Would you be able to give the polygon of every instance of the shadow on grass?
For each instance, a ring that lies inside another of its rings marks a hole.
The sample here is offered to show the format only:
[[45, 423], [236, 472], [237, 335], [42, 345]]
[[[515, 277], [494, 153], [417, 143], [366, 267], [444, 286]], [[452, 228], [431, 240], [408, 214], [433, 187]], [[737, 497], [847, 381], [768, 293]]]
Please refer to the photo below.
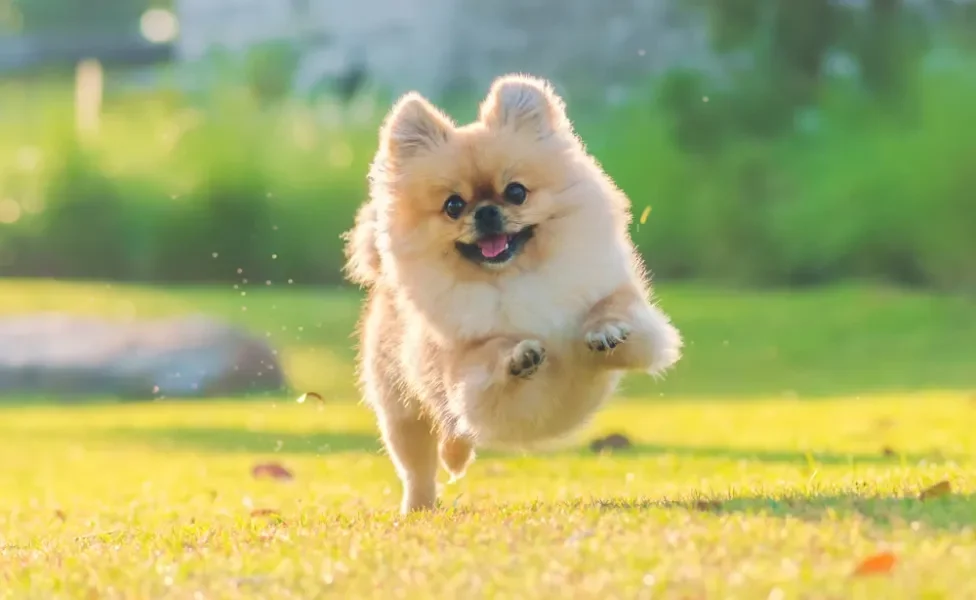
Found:
[[[110, 430], [104, 434], [112, 439], [149, 444], [166, 449], [209, 452], [242, 453], [326, 454], [348, 452], [379, 453], [381, 448], [378, 434], [347, 431], [320, 432], [306, 434], [276, 431], [255, 431], [237, 428], [212, 428], [171, 427], [151, 429], [139, 428]], [[812, 452], [700, 446], [649, 445], [642, 444], [627, 449], [614, 451], [613, 458], [623, 460], [670, 456], [693, 459], [712, 459], [768, 463], [837, 466], [857, 464], [916, 464], [922, 461], [943, 462], [951, 458], [936, 452], [925, 454], [913, 454], [856, 453]], [[585, 446], [535, 454], [538, 458], [574, 456], [595, 458], [599, 457]], [[501, 451], [478, 452], [481, 457], [504, 458], [515, 454]]]
[[[819, 521], [824, 519], [860, 517], [879, 525], [892, 526], [916, 522], [923, 526], [946, 529], [976, 526], [976, 494], [953, 494], [923, 502], [913, 495], [901, 496], [873, 496], [847, 493], [828, 495], [749, 496], [672, 501], [664, 499], [632, 498], [582, 499], [564, 504], [564, 510], [636, 511], [659, 509], [678, 509], [714, 514], [738, 514]], [[326, 454], [348, 452], [379, 453], [380, 444], [377, 436], [354, 432], [328, 432], [309, 435], [270, 431], [251, 431], [233, 428], [183, 428], [141, 429], [108, 430], [108, 436], [130, 442], [140, 442], [166, 449], [245, 453]], [[772, 463], [843, 465], [853, 463], [884, 463], [897, 464], [904, 460], [912, 462], [945, 458], [922, 455], [887, 456], [881, 454], [847, 453], [807, 453], [794, 451], [736, 449], [717, 447], [688, 447], [640, 445], [614, 454], [614, 458], [639, 458], [670, 455], [693, 458], [744, 460]], [[574, 449], [556, 454], [595, 458], [599, 457], [585, 449]], [[485, 455], [501, 457], [503, 453], [491, 452]], [[535, 505], [524, 507], [532, 511]]]
[[[622, 460], [672, 456], [682, 458], [723, 460], [786, 464], [804, 464], [814, 468], [819, 465], [830, 466], [840, 466], [858, 464], [888, 464], [895, 465], [903, 463], [916, 464], [922, 461], [938, 463], [944, 462], [952, 458], [937, 451], [926, 453], [886, 453], [881, 449], [876, 453], [852, 452], [810, 452], [768, 449], [733, 448], [717, 446], [687, 446], [638, 444], [626, 449], [613, 450], [609, 455], [616, 459]], [[563, 456], [596, 457], [602, 455], [585, 447], [574, 447], [538, 455]], [[509, 454], [507, 452], [483, 452], [482, 456], [502, 458]]]
[[110, 430], [104, 434], [111, 439], [142, 443], [169, 450], [193, 450], [205, 452], [248, 453], [314, 454], [318, 455], [347, 452], [362, 452], [377, 453], [380, 448], [378, 436], [355, 432], [328, 432], [309, 434], [299, 434], [291, 432], [260, 431], [232, 428], [175, 428], [147, 429], [139, 428]]
[[602, 511], [638, 511], [652, 509], [681, 509], [717, 515], [737, 514], [781, 518], [791, 518], [817, 522], [827, 519], [859, 517], [881, 526], [904, 526], [913, 523], [932, 528], [956, 530], [976, 526], [976, 494], [956, 494], [925, 501], [913, 496], [863, 496], [852, 493], [831, 495], [766, 497], [758, 496], [733, 497], [725, 500], [703, 498], [699, 500], [684, 501], [616, 499], [579, 501], [571, 504], [571, 508], [595, 508]]

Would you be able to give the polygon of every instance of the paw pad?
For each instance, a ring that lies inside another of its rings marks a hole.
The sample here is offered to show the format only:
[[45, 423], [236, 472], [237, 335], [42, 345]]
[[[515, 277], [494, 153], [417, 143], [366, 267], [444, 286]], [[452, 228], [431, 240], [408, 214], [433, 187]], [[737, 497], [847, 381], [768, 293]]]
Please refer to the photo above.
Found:
[[528, 377], [535, 373], [544, 361], [546, 356], [546, 351], [538, 341], [532, 340], [526, 340], [521, 342], [514, 348], [509, 367], [511, 375], [518, 377]]

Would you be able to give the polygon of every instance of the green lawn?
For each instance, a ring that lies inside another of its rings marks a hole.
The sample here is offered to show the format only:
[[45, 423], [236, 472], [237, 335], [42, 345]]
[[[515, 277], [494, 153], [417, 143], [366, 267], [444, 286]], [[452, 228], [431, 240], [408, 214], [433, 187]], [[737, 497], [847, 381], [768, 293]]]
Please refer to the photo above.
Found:
[[[732, 292], [688, 287], [662, 288], [662, 302], [689, 339], [687, 358], [663, 385], [631, 378], [621, 399], [565, 450], [529, 455], [483, 454], [462, 481], [444, 487], [442, 512], [405, 518], [397, 516], [398, 484], [378, 445], [370, 414], [355, 402], [350, 361], [356, 294], [271, 288], [164, 291], [99, 284], [0, 283], [0, 315], [35, 309], [146, 316], [194, 310], [224, 315], [267, 335], [281, 350], [296, 393], [288, 397], [194, 402], [64, 404], [53, 398], [5, 399], [0, 415], [0, 598], [303, 598], [416, 597], [689, 598], [976, 598], [976, 313], [973, 302], [859, 287], [796, 294]], [[590, 438], [614, 431], [634, 441], [633, 449], [598, 456], [586, 448]], [[893, 552], [897, 559], [889, 574], [851, 577], [859, 561], [878, 552]], [[252, 466], [277, 461], [295, 475], [289, 482], [253, 478]], [[921, 502], [918, 492], [945, 479], [952, 494]], [[298, 404], [297, 393], [319, 391], [325, 401]]]

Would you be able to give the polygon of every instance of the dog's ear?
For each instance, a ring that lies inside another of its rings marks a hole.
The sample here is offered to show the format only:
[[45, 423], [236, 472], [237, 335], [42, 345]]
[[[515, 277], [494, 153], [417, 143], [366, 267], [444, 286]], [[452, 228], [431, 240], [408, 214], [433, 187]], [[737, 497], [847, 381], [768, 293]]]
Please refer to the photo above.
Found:
[[387, 116], [380, 132], [381, 145], [392, 157], [408, 158], [422, 152], [431, 150], [448, 141], [454, 130], [455, 126], [451, 119], [435, 107], [417, 92], [408, 92], [397, 101]]
[[569, 131], [571, 128], [566, 114], [564, 101], [555, 93], [550, 83], [544, 80], [526, 75], [512, 74], [497, 78], [493, 83], [487, 96], [480, 106], [479, 119], [488, 127], [498, 129], [526, 130], [534, 133], [541, 137], [547, 137], [555, 133]]

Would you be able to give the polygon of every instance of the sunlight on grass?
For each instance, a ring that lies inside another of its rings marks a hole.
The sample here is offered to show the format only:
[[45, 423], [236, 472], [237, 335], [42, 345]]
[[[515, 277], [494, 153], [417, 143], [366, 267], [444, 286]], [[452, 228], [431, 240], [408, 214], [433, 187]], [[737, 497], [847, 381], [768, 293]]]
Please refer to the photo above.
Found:
[[[971, 574], [976, 563], [975, 404], [963, 393], [921, 397], [840, 398], [816, 402], [774, 401], [659, 404], [617, 403], [567, 448], [534, 455], [484, 452], [462, 481], [443, 488], [441, 512], [402, 519], [395, 514], [399, 490], [390, 462], [380, 452], [371, 415], [361, 406], [348, 403], [278, 401], [153, 403], [148, 405], [5, 408], [0, 415], [0, 490], [1, 597], [70, 596], [188, 598], [199, 590], [208, 598], [269, 597], [452, 597], [462, 593], [569, 597], [767, 597], [775, 587], [790, 597], [801, 589], [816, 589], [828, 595], [873, 598], [962, 597], [976, 592]], [[890, 575], [858, 581], [849, 576], [858, 560], [882, 549], [895, 552], [899, 561]], [[586, 450], [586, 439], [608, 431], [624, 433], [635, 443], [632, 450], [596, 455]], [[295, 474], [294, 481], [254, 480], [250, 468], [274, 460]], [[943, 479], [951, 483], [953, 494], [924, 503], [916, 498], [920, 490]]]
[[[688, 341], [686, 358], [662, 384], [630, 377], [620, 398], [564, 448], [532, 454], [483, 451], [463, 480], [442, 488], [440, 511], [403, 518], [396, 514], [400, 484], [380, 446], [373, 417], [357, 400], [352, 361], [359, 293], [285, 288], [156, 290], [135, 286], [14, 281], [0, 284], [0, 315], [53, 309], [116, 318], [142, 318], [198, 312], [220, 316], [269, 339], [281, 353], [294, 393], [290, 396], [119, 404], [106, 397], [68, 404], [57, 398], [4, 398], [0, 418], [0, 598], [312, 598], [436, 598], [470, 596], [582, 598], [790, 598], [815, 589], [820, 597], [899, 598], [976, 597], [976, 436], [974, 381], [976, 318], [970, 301], [862, 287], [836, 288], [809, 293], [735, 292], [688, 286], [662, 286], [660, 296]], [[859, 562], [878, 553], [892, 552], [891, 571], [868, 577], [851, 577]], [[590, 439], [612, 433], [626, 435], [633, 447], [598, 455], [589, 450]], [[295, 476], [289, 481], [253, 478], [252, 467], [277, 464]], [[946, 481], [949, 494], [922, 502], [920, 491]], [[302, 392], [317, 392], [322, 398], [297, 402]]]

